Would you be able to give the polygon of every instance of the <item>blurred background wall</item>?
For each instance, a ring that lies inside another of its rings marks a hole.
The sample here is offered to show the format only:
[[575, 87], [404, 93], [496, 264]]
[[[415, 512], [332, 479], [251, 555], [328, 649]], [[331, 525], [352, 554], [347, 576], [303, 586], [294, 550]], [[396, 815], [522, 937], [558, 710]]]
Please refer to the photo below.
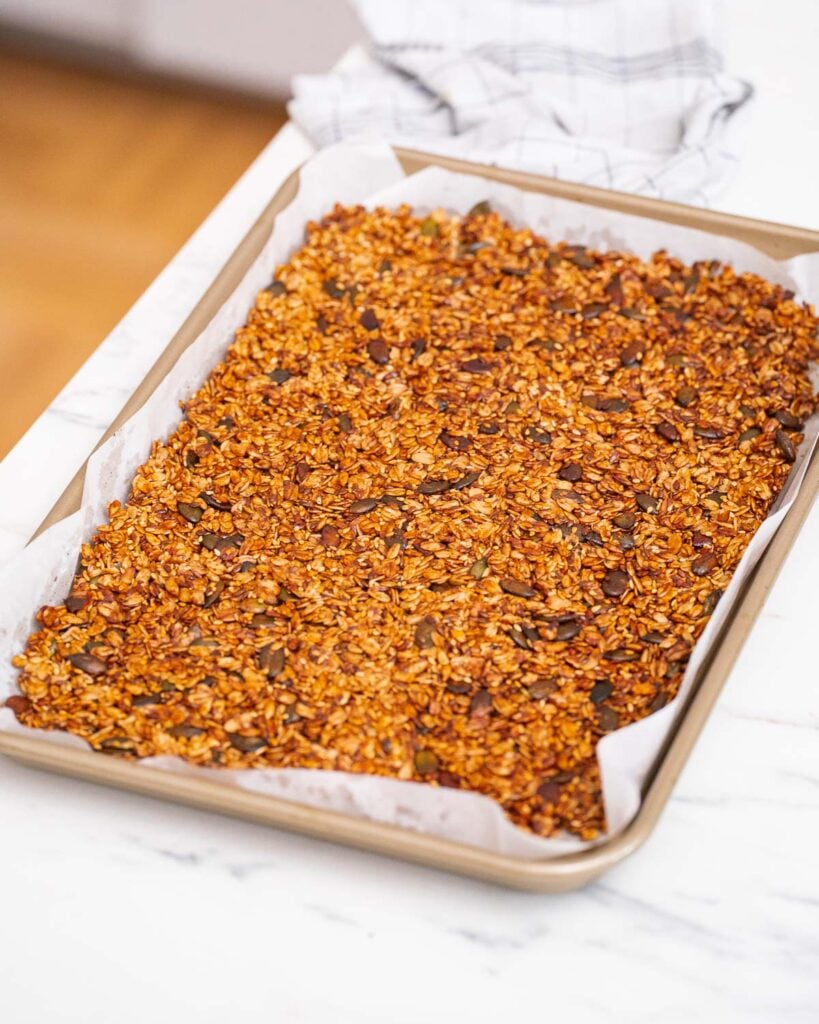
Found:
[[149, 70], [189, 76], [267, 95], [286, 95], [293, 73], [324, 70], [331, 65], [362, 32], [345, 0], [299, 0], [295, 2], [272, 2], [268, 0], [0, 0], [0, 21], [18, 30], [45, 35], [89, 49], [93, 48]]

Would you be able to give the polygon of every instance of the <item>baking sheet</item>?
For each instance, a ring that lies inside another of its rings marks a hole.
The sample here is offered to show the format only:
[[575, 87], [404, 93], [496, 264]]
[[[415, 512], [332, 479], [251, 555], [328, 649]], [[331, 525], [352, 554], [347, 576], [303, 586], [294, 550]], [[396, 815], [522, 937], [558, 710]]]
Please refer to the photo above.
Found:
[[[0, 574], [0, 700], [16, 689], [9, 658], [20, 649], [33, 626], [33, 612], [41, 605], [61, 602], [69, 590], [79, 546], [105, 518], [109, 500], [125, 500], [135, 469], [146, 459], [153, 438], [167, 436], [179, 420], [178, 402], [196, 389], [216, 362], [275, 267], [302, 244], [304, 221], [321, 216], [334, 202], [394, 205], [408, 201], [422, 213], [440, 207], [463, 213], [483, 198], [511, 219], [550, 237], [601, 248], [624, 248], [645, 256], [661, 246], [688, 261], [715, 258], [732, 262], [738, 270], [750, 270], [796, 290], [801, 297], [816, 302], [819, 291], [819, 255], [809, 255], [780, 264], [744, 244], [710, 234], [526, 192], [486, 179], [430, 168], [407, 179], [389, 148], [340, 146], [323, 152], [303, 168], [298, 198], [278, 216], [270, 241], [236, 290], [147, 403], [89, 462], [81, 511], [47, 530]], [[396, 780], [298, 769], [235, 771], [196, 768], [174, 758], [156, 758], [141, 762], [173, 771], [205, 775], [211, 780], [420, 830], [519, 857], [542, 858], [580, 851], [590, 845], [572, 838], [542, 839], [513, 826], [495, 803], [479, 795]], [[622, 831], [637, 811], [643, 781], [667, 735], [681, 702], [679, 697], [659, 713], [606, 737], [598, 746], [609, 835]], [[779, 525], [802, 478], [810, 445], [806, 442], [774, 514], [758, 532], [692, 656], [680, 693], [684, 696], [747, 574]], [[7, 709], [0, 709], [0, 728], [86, 749], [85, 742], [66, 734], [25, 730]]]

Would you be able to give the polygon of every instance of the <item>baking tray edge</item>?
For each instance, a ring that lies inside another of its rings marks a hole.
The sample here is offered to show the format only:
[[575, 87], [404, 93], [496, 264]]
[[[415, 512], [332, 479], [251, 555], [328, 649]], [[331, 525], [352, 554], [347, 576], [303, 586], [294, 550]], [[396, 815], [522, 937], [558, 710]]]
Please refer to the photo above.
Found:
[[[0, 752], [24, 764], [309, 835], [518, 888], [556, 893], [581, 887], [621, 861], [649, 838], [685, 763], [819, 490], [819, 457], [814, 456], [796, 500], [746, 585], [711, 654], [645, 784], [641, 808], [621, 834], [584, 852], [547, 860], [527, 861], [393, 825], [384, 824], [232, 787], [210, 780], [163, 771], [134, 762], [116, 760], [97, 752], [53, 744], [34, 736], [0, 732]], [[398, 159], [410, 174], [432, 163], [459, 172], [489, 177], [525, 189], [742, 239], [779, 259], [819, 249], [819, 233], [571, 183], [397, 148]], [[298, 187], [298, 169], [284, 182], [101, 439], [97, 448], [140, 408], [234, 288], [264, 244], [277, 214], [294, 198]], [[84, 463], [33, 536], [79, 508], [85, 469]]]

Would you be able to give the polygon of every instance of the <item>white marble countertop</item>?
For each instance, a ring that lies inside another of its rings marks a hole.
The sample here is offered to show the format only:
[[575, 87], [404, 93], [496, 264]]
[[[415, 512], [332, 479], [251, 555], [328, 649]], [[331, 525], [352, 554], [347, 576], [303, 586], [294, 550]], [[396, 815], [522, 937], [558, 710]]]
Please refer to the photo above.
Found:
[[[379, 857], [31, 770], [0, 760], [0, 1020], [9, 1024], [219, 1022], [237, 1017], [311, 1024], [427, 1024], [569, 1017], [573, 1024], [601, 1021], [819, 1021], [819, 689], [812, 647], [819, 573], [819, 511], [816, 507], [797, 542], [651, 841], [632, 858], [583, 892], [557, 897], [514, 893]], [[19, 549], [278, 184], [311, 150], [290, 125], [271, 144], [0, 466], [0, 560]], [[760, 91], [743, 169], [721, 205], [722, 209], [819, 228], [819, 195], [814, 187], [819, 123], [813, 109], [819, 81], [813, 48], [819, 33], [819, 4], [729, 0], [731, 69], [754, 78]], [[787, 7], [799, 8], [800, 32], [784, 32]]]

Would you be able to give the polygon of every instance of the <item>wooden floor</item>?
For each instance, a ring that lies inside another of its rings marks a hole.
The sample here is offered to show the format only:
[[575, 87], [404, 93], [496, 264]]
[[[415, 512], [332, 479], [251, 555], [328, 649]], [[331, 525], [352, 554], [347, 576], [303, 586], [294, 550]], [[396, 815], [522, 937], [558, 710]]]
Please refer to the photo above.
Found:
[[285, 116], [282, 107], [166, 83], [157, 83], [0, 51], [0, 397], [0, 457], [5, 454], [119, 319], [280, 126]]

